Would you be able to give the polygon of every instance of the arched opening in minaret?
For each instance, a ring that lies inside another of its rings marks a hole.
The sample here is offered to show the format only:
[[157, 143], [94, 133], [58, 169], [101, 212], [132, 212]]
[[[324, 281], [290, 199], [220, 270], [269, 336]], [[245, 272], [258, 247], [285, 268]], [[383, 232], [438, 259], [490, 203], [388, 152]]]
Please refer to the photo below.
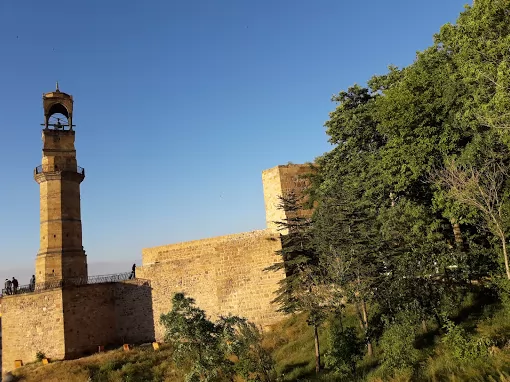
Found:
[[69, 113], [65, 106], [59, 103], [56, 103], [51, 106], [48, 113], [48, 119], [47, 123], [49, 128], [54, 129], [68, 130], [70, 128], [69, 123], [70, 118], [69, 117]]
[[61, 114], [65, 116], [67, 118], [69, 117], [69, 113], [65, 106], [60, 103], [54, 103], [50, 108], [48, 112], [48, 114], [50, 117], [54, 114]]
[[51, 115], [48, 120], [48, 126], [53, 129], [69, 130], [69, 121], [67, 116], [63, 114], [59, 113], [54, 113], [56, 114]]

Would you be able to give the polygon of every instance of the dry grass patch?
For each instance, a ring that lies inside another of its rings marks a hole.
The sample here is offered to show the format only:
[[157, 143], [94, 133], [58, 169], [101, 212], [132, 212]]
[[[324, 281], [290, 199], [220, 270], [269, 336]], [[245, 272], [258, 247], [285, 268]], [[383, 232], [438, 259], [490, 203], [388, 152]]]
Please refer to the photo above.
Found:
[[155, 351], [150, 347], [139, 347], [127, 352], [120, 349], [97, 354], [75, 360], [63, 361], [56, 361], [46, 365], [39, 363], [30, 364], [14, 371], [13, 374], [18, 377], [20, 382], [38, 382], [42, 381], [49, 382], [57, 381], [76, 382], [85, 382], [89, 381], [98, 382], [149, 382], [153, 381], [176, 382], [183, 380], [183, 374], [179, 372], [175, 364], [171, 359], [172, 351], [170, 347], [163, 345], [159, 351]]

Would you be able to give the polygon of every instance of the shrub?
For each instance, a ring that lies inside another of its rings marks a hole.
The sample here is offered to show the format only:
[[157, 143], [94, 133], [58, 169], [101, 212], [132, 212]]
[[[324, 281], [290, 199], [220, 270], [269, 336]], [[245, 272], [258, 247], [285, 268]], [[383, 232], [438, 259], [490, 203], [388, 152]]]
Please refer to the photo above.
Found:
[[225, 322], [225, 327], [235, 329], [227, 331], [231, 334], [224, 337], [223, 343], [229, 345], [225, 354], [232, 354], [236, 356], [238, 361], [234, 363], [234, 369], [237, 374], [241, 376], [248, 382], [253, 382], [260, 381], [269, 382], [275, 379], [276, 373], [273, 360], [270, 353], [262, 347], [262, 336], [254, 323], [235, 317], [221, 318], [220, 320]]
[[42, 361], [42, 360], [47, 358], [45, 354], [41, 351], [37, 351], [36, 354], [36, 360], [38, 361]]
[[463, 328], [454, 324], [451, 320], [446, 319], [446, 322], [444, 326], [447, 332], [443, 339], [443, 342], [450, 353], [457, 361], [464, 362], [468, 362], [476, 360], [489, 355], [489, 348], [492, 344], [491, 340], [485, 337], [479, 337], [469, 336]]
[[186, 376], [186, 381], [219, 381], [232, 380], [235, 374], [241, 375], [248, 381], [270, 381], [273, 376], [274, 370], [272, 358], [261, 346], [261, 336], [255, 325], [242, 318], [235, 316], [221, 317], [216, 323], [208, 320], [204, 311], [195, 306], [195, 300], [177, 292], [173, 298], [173, 306], [171, 312], [162, 315], [160, 320], [166, 330], [165, 339], [171, 343], [174, 349], [175, 360], [180, 364], [189, 364], [190, 368]]
[[388, 325], [379, 342], [380, 349], [382, 350], [382, 364], [383, 368], [388, 370], [405, 369], [414, 365], [419, 360], [419, 352], [414, 346], [414, 342], [416, 334], [416, 329], [410, 322], [407, 322]]
[[325, 363], [327, 368], [331, 370], [334, 374], [340, 378], [352, 376], [356, 375], [356, 363], [362, 358], [363, 352], [363, 343], [358, 337], [354, 328], [350, 327], [342, 328], [336, 325], [332, 325], [329, 334], [329, 339], [330, 349], [325, 356]]
[[504, 310], [507, 314], [510, 314], [510, 280], [503, 278], [496, 278], [492, 281], [498, 294]]

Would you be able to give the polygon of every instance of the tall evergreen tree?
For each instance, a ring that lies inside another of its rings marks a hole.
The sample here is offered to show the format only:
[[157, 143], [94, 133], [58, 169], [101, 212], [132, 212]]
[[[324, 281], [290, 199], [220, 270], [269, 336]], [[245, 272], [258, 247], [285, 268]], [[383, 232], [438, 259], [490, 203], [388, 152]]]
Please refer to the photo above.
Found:
[[319, 372], [321, 367], [318, 329], [325, 317], [322, 299], [320, 293], [322, 281], [318, 265], [318, 254], [316, 250], [311, 227], [311, 219], [303, 216], [300, 212], [304, 207], [303, 198], [294, 193], [294, 191], [280, 197], [279, 209], [285, 211], [286, 218], [282, 221], [275, 222], [282, 232], [281, 236], [282, 248], [277, 252], [282, 260], [269, 267], [265, 271], [275, 271], [284, 270], [286, 277], [280, 281], [280, 286], [277, 292], [277, 296], [273, 302], [279, 305], [279, 310], [285, 313], [307, 312], [308, 316], [308, 324], [314, 329], [316, 368], [316, 372]]

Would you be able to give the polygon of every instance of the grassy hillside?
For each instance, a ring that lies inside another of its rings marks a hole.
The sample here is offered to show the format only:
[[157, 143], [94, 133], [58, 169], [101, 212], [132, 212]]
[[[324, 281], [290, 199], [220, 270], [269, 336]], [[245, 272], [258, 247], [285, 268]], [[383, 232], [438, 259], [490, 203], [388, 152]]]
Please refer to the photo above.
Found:
[[[81, 382], [90, 380], [96, 382], [158, 381], [173, 382], [183, 382], [185, 373], [181, 372], [183, 365], [177, 365], [172, 360], [172, 348], [164, 344], [159, 351], [155, 352], [150, 346], [138, 347], [128, 352], [118, 349], [72, 361], [56, 361], [44, 366], [38, 362], [27, 365], [15, 371], [14, 375], [21, 381], [34, 382], [44, 381], [49, 382], [65, 381], [72, 382]], [[271, 349], [275, 360], [277, 371], [283, 381], [293, 381], [299, 378], [309, 380], [314, 377], [315, 371], [314, 346], [313, 333], [306, 323], [306, 318], [302, 315], [296, 315], [284, 321], [265, 336], [264, 347]], [[319, 334], [323, 345], [321, 351], [322, 355], [327, 349], [327, 329], [322, 329]]]
[[163, 381], [174, 382], [183, 381], [183, 375], [171, 359], [172, 350], [167, 346], [163, 345], [160, 351], [155, 352], [150, 346], [136, 348], [128, 352], [118, 349], [71, 361], [56, 361], [44, 366], [38, 362], [27, 365], [17, 370], [13, 373], [20, 381], [33, 382], [43, 381], [48, 382], [59, 382], [63, 381], [72, 382], [94, 381], [101, 382], [154, 381]]

